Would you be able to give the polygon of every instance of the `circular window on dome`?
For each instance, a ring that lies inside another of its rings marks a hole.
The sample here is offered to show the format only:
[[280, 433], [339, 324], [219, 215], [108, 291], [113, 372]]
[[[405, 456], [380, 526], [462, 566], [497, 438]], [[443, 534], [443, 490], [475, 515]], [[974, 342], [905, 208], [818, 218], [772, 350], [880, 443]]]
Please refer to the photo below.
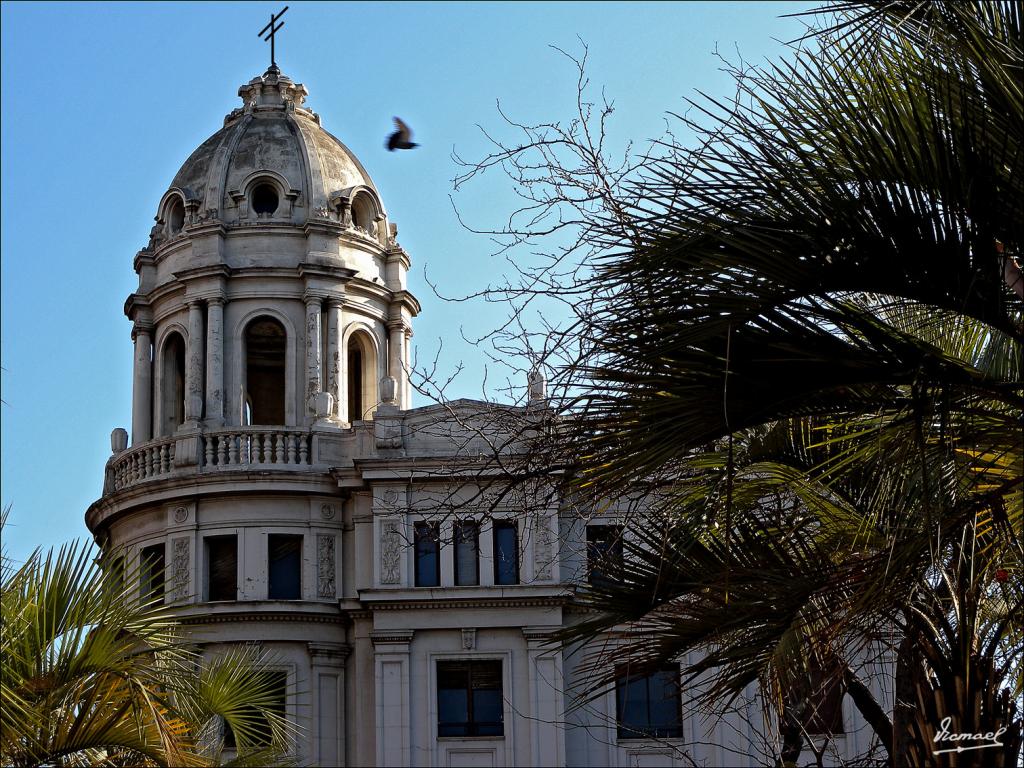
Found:
[[251, 206], [253, 211], [260, 217], [264, 217], [269, 216], [275, 213], [279, 204], [279, 199], [277, 191], [271, 184], [263, 183], [255, 187], [251, 196]]
[[185, 213], [184, 205], [180, 197], [175, 196], [168, 212], [167, 221], [170, 234], [175, 234], [181, 231], [184, 225]]

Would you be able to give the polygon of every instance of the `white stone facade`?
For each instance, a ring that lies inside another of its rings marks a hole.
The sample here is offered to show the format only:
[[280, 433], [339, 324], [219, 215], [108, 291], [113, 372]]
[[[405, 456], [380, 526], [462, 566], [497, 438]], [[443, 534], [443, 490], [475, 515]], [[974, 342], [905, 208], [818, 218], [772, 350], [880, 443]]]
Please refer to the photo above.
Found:
[[[680, 734], [659, 740], [618, 738], [614, 690], [583, 708], [571, 708], [578, 658], [545, 642], [569, 620], [567, 605], [575, 584], [585, 575], [584, 527], [552, 507], [515, 508], [466, 496], [467, 488], [485, 489], [500, 477], [476, 477], [470, 457], [491, 447], [472, 427], [483, 406], [469, 401], [412, 409], [407, 374], [412, 320], [420, 307], [405, 285], [409, 262], [372, 182], [360, 164], [303, 104], [307, 91], [273, 69], [238, 90], [244, 104], [188, 159], [160, 202], [150, 242], [134, 259], [140, 287], [125, 303], [135, 346], [131, 444], [116, 430], [102, 497], [87, 510], [87, 523], [99, 541], [134, 561], [158, 551], [166, 566], [163, 588], [211, 654], [232, 643], [256, 643], [273, 653], [288, 682], [287, 713], [304, 731], [294, 750], [303, 763], [328, 766], [588, 766], [763, 765], [751, 727], [762, 717], [753, 697], [747, 711], [714, 726], [684, 707]], [[441, 724], [439, 679], [463, 674], [480, 697], [500, 693], [500, 712], [474, 735], [444, 735]], [[868, 736], [846, 702], [844, 756], [866, 752]], [[439, 546], [417, 550], [417, 523], [438, 523]], [[475, 546], [456, 552], [455, 524], [475, 520]], [[437, 584], [417, 587], [417, 569], [430, 562]], [[516, 561], [499, 563], [508, 536], [515, 539]]]

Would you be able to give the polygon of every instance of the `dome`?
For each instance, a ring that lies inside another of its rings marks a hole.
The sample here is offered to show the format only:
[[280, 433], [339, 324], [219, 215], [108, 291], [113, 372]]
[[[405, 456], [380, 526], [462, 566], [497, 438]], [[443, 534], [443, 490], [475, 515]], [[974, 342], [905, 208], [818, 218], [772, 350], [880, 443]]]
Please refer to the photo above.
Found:
[[[302, 106], [309, 91], [282, 74], [274, 65], [261, 76], [238, 88], [243, 104], [225, 117], [224, 126], [195, 150], [178, 171], [156, 214], [158, 221], [169, 221], [188, 212], [190, 221], [220, 220], [226, 223], [240, 223], [262, 215], [273, 206], [277, 217], [300, 225], [311, 219], [339, 221], [360, 189], [369, 192], [378, 214], [383, 214], [373, 182], [359, 161], [343, 143], [321, 127], [318, 114]], [[262, 203], [253, 199], [254, 190], [264, 184]]]

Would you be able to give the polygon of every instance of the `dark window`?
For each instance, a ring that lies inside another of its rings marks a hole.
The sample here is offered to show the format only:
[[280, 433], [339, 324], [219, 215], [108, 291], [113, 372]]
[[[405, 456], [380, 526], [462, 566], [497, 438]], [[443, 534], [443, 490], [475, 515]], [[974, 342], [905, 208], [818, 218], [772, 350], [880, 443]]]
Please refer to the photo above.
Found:
[[682, 736], [681, 717], [681, 704], [678, 666], [670, 666], [647, 675], [626, 675], [618, 680], [616, 688], [616, 703], [618, 734], [620, 739], [641, 738], [669, 738]]
[[471, 661], [438, 661], [437, 666], [438, 716], [438, 737], [479, 736], [503, 736], [502, 664], [500, 660], [475, 660]]
[[246, 358], [246, 384], [250, 423], [260, 425], [285, 425], [285, 378], [287, 338], [285, 328], [275, 319], [263, 317], [250, 323], [245, 332]]
[[455, 556], [455, 586], [479, 585], [479, 524], [473, 521], [463, 521], [455, 523], [454, 528]]
[[[264, 672], [264, 681], [267, 687], [269, 704], [266, 708], [282, 717], [286, 716], [287, 684], [287, 672], [274, 670]], [[255, 735], [254, 743], [250, 746], [264, 746], [271, 743], [273, 734], [272, 728], [266, 717], [253, 706], [247, 705], [242, 708], [242, 717], [252, 724]], [[225, 732], [224, 747], [230, 749], [237, 749], [237, 740], [233, 729], [225, 722]]]
[[494, 584], [499, 585], [519, 584], [519, 562], [517, 526], [515, 522], [499, 521], [494, 523]]
[[185, 216], [185, 207], [180, 197], [175, 196], [168, 212], [168, 226], [171, 234], [177, 233], [183, 228]]
[[274, 213], [278, 209], [279, 199], [276, 189], [271, 184], [259, 184], [253, 191], [251, 200], [253, 211], [259, 216], [268, 216]]
[[268, 538], [269, 599], [290, 600], [301, 599], [301, 559], [302, 535], [278, 535], [270, 534]]
[[140, 597], [143, 603], [162, 603], [164, 598], [165, 572], [165, 545], [162, 543], [142, 548], [140, 555]]
[[800, 722], [809, 734], [822, 735], [833, 735], [845, 733], [842, 712], [842, 703], [844, 696], [844, 691], [840, 680], [834, 677], [828, 678], [815, 666], [810, 677], [811, 691]]
[[161, 398], [162, 424], [158, 425], [161, 436], [170, 436], [184, 421], [185, 375], [185, 361], [186, 355], [185, 342], [179, 333], [170, 333], [164, 343], [162, 357], [162, 386]]
[[233, 535], [206, 537], [207, 591], [209, 601], [232, 600], [237, 600], [237, 537]]
[[415, 587], [431, 587], [440, 585], [439, 523], [417, 522], [415, 526]]
[[352, 341], [349, 345], [348, 352], [348, 416], [350, 422], [363, 419], [363, 357], [357, 342]]
[[586, 530], [587, 540], [587, 557], [588, 579], [590, 583], [599, 586], [605, 585], [620, 578], [623, 560], [622, 531], [621, 526], [601, 525], [589, 525]]
[[119, 601], [123, 598], [123, 594], [125, 589], [125, 559], [123, 555], [108, 556], [103, 563], [102, 567], [108, 577], [104, 581], [104, 586], [107, 591], [110, 598]]

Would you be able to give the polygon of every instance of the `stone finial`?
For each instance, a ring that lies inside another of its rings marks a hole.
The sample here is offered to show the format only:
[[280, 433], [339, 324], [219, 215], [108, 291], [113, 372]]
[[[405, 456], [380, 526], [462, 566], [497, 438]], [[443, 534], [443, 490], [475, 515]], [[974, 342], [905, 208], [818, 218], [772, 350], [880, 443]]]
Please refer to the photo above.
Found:
[[547, 396], [546, 385], [546, 378], [539, 368], [533, 367], [528, 374], [528, 398], [529, 402], [536, 402], [545, 400]]
[[385, 376], [379, 381], [381, 403], [390, 404], [395, 404], [397, 401], [397, 383], [395, 378], [390, 376]]
[[128, 445], [128, 432], [123, 428], [115, 428], [111, 433], [111, 450], [114, 455], [118, 454], [126, 450]]
[[310, 397], [310, 405], [315, 415], [318, 420], [329, 418], [332, 413], [334, 401], [334, 397], [331, 393], [320, 391]]

